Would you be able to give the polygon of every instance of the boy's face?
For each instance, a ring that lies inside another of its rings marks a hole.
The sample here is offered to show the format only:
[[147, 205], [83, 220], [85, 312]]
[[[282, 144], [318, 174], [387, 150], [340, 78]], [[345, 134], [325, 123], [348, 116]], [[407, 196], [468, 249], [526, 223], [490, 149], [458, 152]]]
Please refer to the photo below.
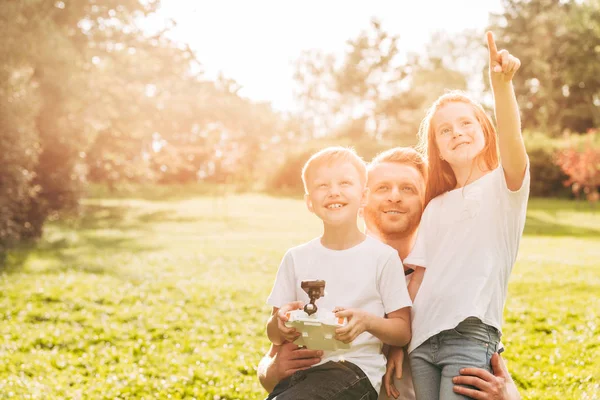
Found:
[[363, 208], [363, 215], [368, 230], [378, 234], [383, 238], [403, 238], [415, 232], [418, 227], [423, 209], [425, 182], [417, 169], [409, 165], [391, 162], [385, 162], [375, 166], [369, 171], [368, 178], [369, 197], [367, 205]]
[[356, 167], [350, 162], [336, 161], [316, 166], [308, 175], [307, 184], [308, 193], [305, 197], [308, 209], [316, 215], [327, 225], [337, 226], [356, 222], [359, 208], [366, 202], [366, 195], [367, 191]]

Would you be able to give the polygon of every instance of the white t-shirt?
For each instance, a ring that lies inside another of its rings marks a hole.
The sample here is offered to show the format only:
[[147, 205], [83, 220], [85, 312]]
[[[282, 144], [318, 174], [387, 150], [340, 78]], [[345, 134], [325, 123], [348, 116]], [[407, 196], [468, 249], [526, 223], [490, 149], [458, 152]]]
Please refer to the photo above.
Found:
[[[273, 288], [267, 302], [271, 306], [280, 308], [287, 303], [299, 300], [309, 303], [310, 299], [301, 287], [301, 280], [326, 280], [325, 296], [316, 301], [317, 307], [324, 310], [332, 310], [337, 306], [348, 308], [358, 308], [380, 317], [397, 310], [411, 306], [411, 302], [405, 283], [403, 267], [397, 252], [393, 248], [367, 236], [364, 241], [350, 249], [342, 250], [331, 250], [322, 245], [319, 238], [288, 250], [281, 262]], [[382, 352], [383, 342], [368, 332], [364, 332], [353, 341], [350, 350], [325, 351], [321, 362], [347, 360], [359, 366], [366, 375], [377, 392], [380, 390], [382, 377], [385, 372], [386, 360]]]
[[405, 265], [421, 266], [426, 268], [423, 280], [414, 302], [412, 310], [412, 338], [408, 351], [412, 351], [429, 338], [444, 330], [452, 329], [469, 316], [477, 317], [487, 324], [501, 330], [503, 309], [507, 292], [509, 275], [515, 262], [525, 222], [530, 180], [528, 163], [521, 189], [512, 192], [507, 187], [503, 170], [501, 166], [463, 188], [452, 190], [432, 199], [424, 211], [415, 244], [410, 254], [404, 261]]

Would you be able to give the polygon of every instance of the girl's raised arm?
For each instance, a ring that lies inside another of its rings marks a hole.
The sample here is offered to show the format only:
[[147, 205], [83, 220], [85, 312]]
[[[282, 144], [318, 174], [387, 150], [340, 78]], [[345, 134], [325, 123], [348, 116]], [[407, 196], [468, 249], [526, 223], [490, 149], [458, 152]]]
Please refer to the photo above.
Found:
[[502, 164], [508, 189], [515, 191], [521, 187], [524, 178], [527, 161], [526, 151], [521, 132], [521, 124], [519, 110], [512, 82], [512, 78], [521, 65], [520, 60], [505, 50], [498, 51], [492, 33], [487, 31], [487, 39], [489, 54], [490, 81], [494, 96], [496, 121], [497, 125], [501, 164]]

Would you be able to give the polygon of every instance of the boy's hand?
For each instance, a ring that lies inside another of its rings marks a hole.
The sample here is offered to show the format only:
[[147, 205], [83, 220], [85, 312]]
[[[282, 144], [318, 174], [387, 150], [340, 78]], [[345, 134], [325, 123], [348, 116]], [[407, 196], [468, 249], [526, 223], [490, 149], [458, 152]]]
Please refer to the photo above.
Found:
[[301, 334], [295, 330], [297, 329], [285, 326], [285, 322], [287, 322], [289, 318], [285, 315], [289, 312], [298, 309], [302, 309], [304, 305], [302, 301], [296, 301], [284, 305], [278, 310], [277, 314], [277, 318], [278, 328], [285, 340], [289, 342], [292, 342], [297, 339]]
[[383, 383], [388, 397], [398, 398], [400, 394], [398, 390], [395, 386], [393, 378], [394, 376], [399, 380], [402, 376], [402, 367], [404, 359], [404, 349], [399, 347], [392, 346], [389, 352], [387, 361], [386, 372], [383, 378]]
[[521, 64], [519, 59], [512, 55], [505, 49], [498, 51], [495, 42], [494, 37], [492, 32], [487, 32], [487, 42], [489, 51], [490, 79], [492, 84], [499, 82], [510, 82], [513, 78], [516, 72], [520, 68]]
[[358, 309], [345, 309], [341, 307], [336, 307], [333, 311], [336, 317], [341, 318], [346, 317], [348, 320], [348, 324], [344, 327], [336, 329], [336, 339], [345, 343], [351, 343], [359, 335], [370, 328], [372, 315], [365, 311]]

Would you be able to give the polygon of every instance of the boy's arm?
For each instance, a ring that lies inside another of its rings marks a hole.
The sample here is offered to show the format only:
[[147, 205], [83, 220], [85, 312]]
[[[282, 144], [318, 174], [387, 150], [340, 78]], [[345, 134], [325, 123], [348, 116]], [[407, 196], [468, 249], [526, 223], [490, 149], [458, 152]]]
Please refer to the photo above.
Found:
[[360, 309], [348, 309], [336, 308], [336, 317], [344, 317], [348, 318], [348, 324], [344, 327], [336, 329], [336, 339], [346, 343], [352, 342], [357, 336], [366, 331], [378, 338], [383, 342], [387, 344], [401, 347], [406, 345], [411, 340], [410, 313], [410, 307], [403, 308], [389, 313], [386, 318], [379, 317]]
[[410, 297], [413, 302], [419, 289], [423, 279], [425, 271], [425, 267], [415, 266], [415, 272], [413, 273], [408, 286], [408, 290]]
[[512, 78], [520, 66], [520, 60], [513, 56], [506, 49], [498, 52], [492, 32], [487, 32], [487, 38], [490, 60], [490, 81], [494, 96], [496, 121], [498, 130], [500, 156], [507, 186], [510, 191], [517, 191], [522, 185], [527, 163], [527, 155], [521, 132], [521, 123], [519, 109], [512, 82]]
[[374, 317], [372, 326], [369, 332], [387, 344], [400, 347], [407, 345], [411, 339], [411, 322], [410, 307], [405, 307], [387, 314], [387, 318]]

